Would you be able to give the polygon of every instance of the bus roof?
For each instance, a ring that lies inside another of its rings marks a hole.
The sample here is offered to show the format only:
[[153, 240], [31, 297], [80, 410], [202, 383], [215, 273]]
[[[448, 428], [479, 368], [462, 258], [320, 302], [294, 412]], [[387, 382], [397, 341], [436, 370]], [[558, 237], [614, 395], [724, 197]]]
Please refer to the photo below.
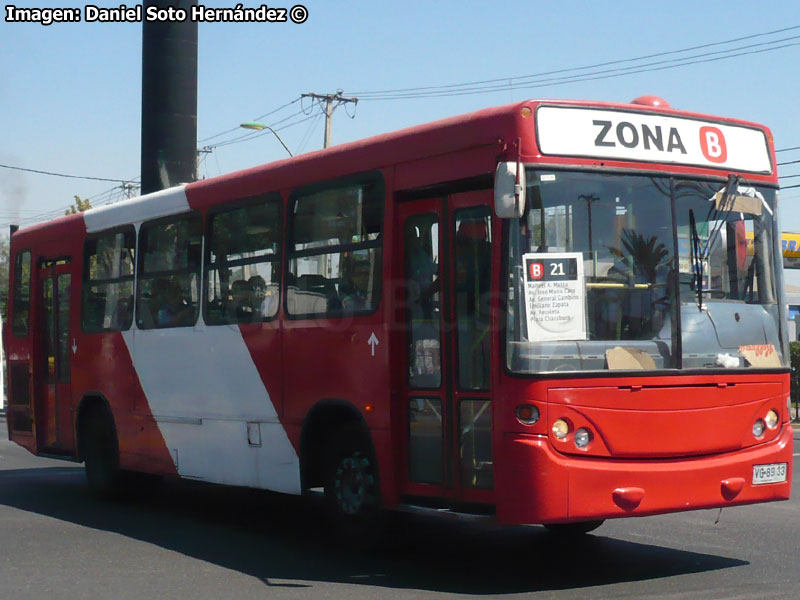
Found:
[[[139, 221], [189, 210], [187, 196], [191, 198], [191, 208], [204, 208], [225, 199], [243, 198], [269, 191], [277, 191], [366, 171], [481, 148], [507, 160], [517, 158], [510, 148], [527, 124], [527, 133], [523, 138], [520, 159], [525, 162], [543, 162], [552, 165], [585, 165], [627, 169], [643, 167], [638, 160], [599, 160], [595, 157], [545, 156], [538, 147], [537, 135], [528, 124], [540, 106], [616, 111], [634, 114], [638, 113], [725, 124], [761, 131], [766, 138], [771, 162], [775, 163], [771, 132], [764, 126], [743, 120], [705, 115], [676, 109], [664, 105], [658, 106], [574, 100], [550, 100], [532, 99], [476, 111], [359, 140], [164, 190], [115, 204], [92, 209], [83, 214], [87, 219], [87, 229], [96, 231], [108, 224]], [[700, 175], [720, 175], [719, 171], [685, 165], [653, 163], [649, 166], [655, 170], [684, 172]], [[80, 221], [81, 215], [71, 215], [20, 230], [14, 236], [25, 236], [50, 227]], [[777, 173], [774, 168], [770, 174], [747, 174], [749, 179], [777, 185]], [[494, 170], [487, 164], [487, 175]]]

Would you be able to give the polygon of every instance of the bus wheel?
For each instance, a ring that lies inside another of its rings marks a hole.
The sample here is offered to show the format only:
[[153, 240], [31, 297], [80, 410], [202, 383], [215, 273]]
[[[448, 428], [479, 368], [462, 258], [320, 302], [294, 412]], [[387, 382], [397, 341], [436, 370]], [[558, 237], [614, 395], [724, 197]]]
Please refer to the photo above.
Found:
[[380, 509], [379, 492], [376, 474], [377, 465], [359, 427], [349, 426], [340, 430], [332, 441], [325, 476], [325, 498], [333, 532], [340, 541], [361, 546], [375, 544], [380, 534], [382, 517]]
[[106, 499], [115, 497], [120, 491], [121, 473], [119, 467], [119, 452], [117, 436], [112, 415], [106, 407], [96, 407], [88, 414], [81, 429], [81, 438], [86, 475], [88, 486], [92, 493], [98, 497]]
[[575, 537], [584, 535], [599, 528], [604, 522], [604, 520], [599, 520], [568, 523], [544, 524], [545, 528], [552, 534], [567, 537]]

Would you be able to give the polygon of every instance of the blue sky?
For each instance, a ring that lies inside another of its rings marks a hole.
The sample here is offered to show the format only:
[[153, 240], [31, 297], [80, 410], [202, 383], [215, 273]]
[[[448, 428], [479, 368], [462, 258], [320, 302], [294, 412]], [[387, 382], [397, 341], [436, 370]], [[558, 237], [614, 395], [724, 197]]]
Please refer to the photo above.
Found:
[[[205, 139], [292, 102], [303, 92], [327, 93], [342, 89], [346, 95], [377, 90], [443, 85], [527, 75], [649, 55], [800, 26], [796, 2], [676, 1], [655, 3], [615, 1], [436, 2], [343, 2], [304, 0], [310, 16], [305, 24], [199, 24], [198, 146], [217, 144], [245, 134], [243, 129], [209, 140]], [[116, 179], [135, 179], [139, 173], [141, 101], [141, 24], [78, 23], [47, 26], [0, 22], [0, 163], [32, 169]], [[333, 142], [339, 143], [493, 105], [530, 98], [568, 98], [626, 102], [642, 94], [658, 94], [677, 108], [761, 122], [772, 128], [777, 149], [800, 146], [800, 121], [798, 117], [800, 44], [783, 48], [681, 67], [596, 80], [449, 97], [377, 101], [362, 97], [352, 120], [341, 106], [333, 118]], [[77, 196], [93, 198], [96, 205], [121, 196], [114, 183], [60, 178], [0, 168], [0, 228], [51, 211], [58, 215]], [[284, 157], [285, 151], [271, 135], [217, 147], [202, 160], [201, 175], [210, 177]], [[280, 132], [294, 153], [322, 147], [323, 118], [310, 118]], [[666, 60], [747, 45], [770, 43], [747, 51], [800, 43], [800, 28], [653, 60]], [[782, 192], [782, 229], [800, 231], [800, 187]], [[268, 124], [290, 117], [282, 126], [305, 118], [298, 103], [262, 119]], [[779, 162], [800, 160], [800, 150], [777, 154]], [[800, 163], [779, 168], [781, 175], [800, 174]], [[206, 1], [206, 6], [233, 7], [236, 1]], [[84, 8], [85, 3], [58, 2], [58, 6]], [[24, 1], [16, 6], [42, 8], [46, 5]], [[782, 180], [784, 185], [800, 184], [800, 177]], [[269, 4], [290, 8], [293, 2]]]

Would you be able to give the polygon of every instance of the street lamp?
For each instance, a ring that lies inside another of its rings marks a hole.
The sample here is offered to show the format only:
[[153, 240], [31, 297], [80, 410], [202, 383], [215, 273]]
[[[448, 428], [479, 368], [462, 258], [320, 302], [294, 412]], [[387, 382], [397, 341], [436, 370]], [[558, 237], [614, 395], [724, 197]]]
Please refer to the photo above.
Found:
[[294, 156], [293, 154], [284, 142], [276, 131], [271, 127], [267, 125], [257, 122], [246, 122], [240, 124], [240, 127], [248, 129], [257, 130], [267, 130], [271, 132], [278, 140], [290, 156]]

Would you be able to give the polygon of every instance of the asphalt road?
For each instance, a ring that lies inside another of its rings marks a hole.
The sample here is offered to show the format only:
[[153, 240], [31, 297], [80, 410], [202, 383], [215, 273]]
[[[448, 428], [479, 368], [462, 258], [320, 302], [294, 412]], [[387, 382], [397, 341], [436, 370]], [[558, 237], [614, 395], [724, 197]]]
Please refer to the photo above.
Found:
[[594, 534], [578, 542], [558, 543], [540, 527], [501, 528], [484, 524], [460, 524], [418, 517], [405, 517], [395, 531], [393, 548], [378, 552], [359, 552], [335, 547], [321, 531], [318, 506], [267, 493], [186, 482], [169, 483], [157, 492], [144, 487], [132, 500], [103, 503], [87, 495], [82, 466], [32, 456], [6, 439], [4, 418], [0, 416], [0, 599], [204, 599], [294, 598], [401, 599], [452, 596], [550, 598], [800, 598], [800, 498], [788, 502], [706, 511], [607, 522]]

